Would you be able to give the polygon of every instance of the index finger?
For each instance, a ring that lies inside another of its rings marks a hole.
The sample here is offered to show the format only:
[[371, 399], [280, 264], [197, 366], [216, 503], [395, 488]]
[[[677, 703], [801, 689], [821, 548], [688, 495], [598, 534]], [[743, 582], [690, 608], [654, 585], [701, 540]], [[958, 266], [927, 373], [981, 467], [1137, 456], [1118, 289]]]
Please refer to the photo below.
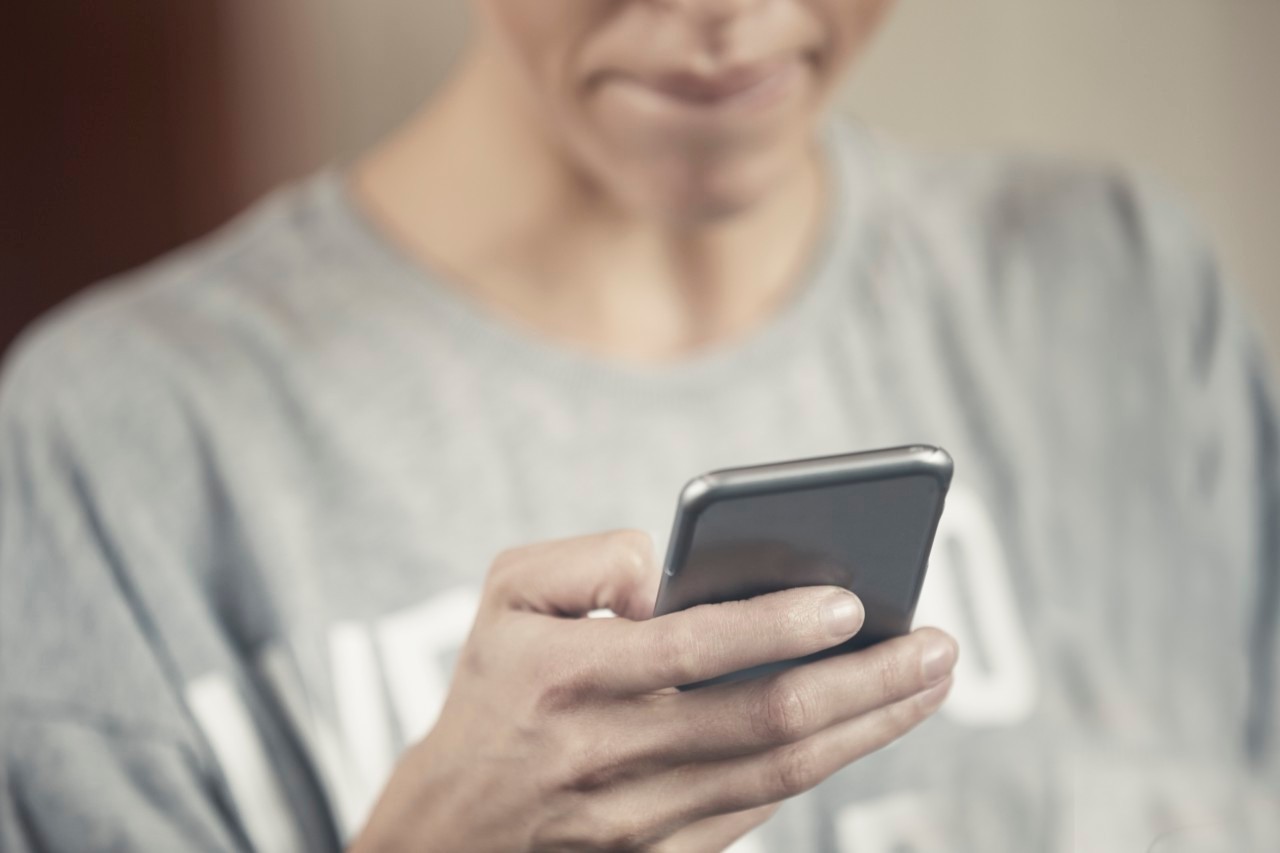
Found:
[[650, 616], [661, 573], [649, 535], [636, 530], [616, 530], [587, 536], [536, 543], [504, 552], [496, 558], [486, 580], [485, 602], [498, 610], [523, 610], [558, 616], [582, 616], [593, 610], [608, 608], [627, 618], [644, 618]]
[[639, 693], [698, 682], [756, 666], [793, 659], [826, 649], [850, 638], [862, 627], [864, 616], [862, 602], [852, 593], [840, 587], [822, 586], [795, 588], [740, 601], [704, 605], [638, 622], [623, 620], [596, 620], [582, 627], [595, 632], [594, 647], [602, 663], [597, 681], [603, 689], [621, 693]]

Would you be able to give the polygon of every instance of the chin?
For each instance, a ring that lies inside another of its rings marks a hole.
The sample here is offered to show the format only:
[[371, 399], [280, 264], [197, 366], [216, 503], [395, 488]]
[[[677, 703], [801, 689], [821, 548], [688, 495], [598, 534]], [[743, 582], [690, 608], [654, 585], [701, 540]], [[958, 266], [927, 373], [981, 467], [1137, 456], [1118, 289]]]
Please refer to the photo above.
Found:
[[736, 187], [731, 189], [723, 188], [710, 189], [689, 188], [653, 199], [648, 206], [654, 217], [677, 227], [694, 228], [730, 221], [751, 211], [768, 195], [767, 189]]
[[804, 147], [795, 144], [724, 156], [700, 157], [674, 155], [638, 167], [634, 164], [617, 172], [628, 176], [627, 186], [619, 187], [620, 195], [651, 216], [678, 227], [712, 225], [744, 215], [779, 191], [794, 174], [804, 166]]

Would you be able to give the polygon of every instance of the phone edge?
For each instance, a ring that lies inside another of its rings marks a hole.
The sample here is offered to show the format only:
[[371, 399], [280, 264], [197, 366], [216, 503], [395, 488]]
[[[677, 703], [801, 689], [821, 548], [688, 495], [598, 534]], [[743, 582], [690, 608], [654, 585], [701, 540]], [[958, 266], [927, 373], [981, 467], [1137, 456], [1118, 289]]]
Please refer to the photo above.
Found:
[[[698, 517], [713, 501], [787, 491], [795, 476], [817, 468], [824, 476], [806, 482], [806, 487], [821, 485], [828, 480], [832, 486], [868, 469], [879, 469], [880, 476], [869, 478], [866, 482], [893, 477], [903, 473], [931, 475], [938, 480], [942, 494], [926, 549], [926, 554], [932, 547], [954, 472], [954, 460], [945, 449], [931, 444], [915, 443], [901, 446], [710, 471], [688, 481], [678, 495], [676, 512], [662, 567], [662, 574], [654, 605], [654, 615], [665, 615], [658, 610], [668, 583], [676, 577], [674, 569], [690, 545]], [[924, 575], [922, 570], [914, 593], [917, 604]], [[885, 457], [900, 457], [894, 465], [885, 466]]]

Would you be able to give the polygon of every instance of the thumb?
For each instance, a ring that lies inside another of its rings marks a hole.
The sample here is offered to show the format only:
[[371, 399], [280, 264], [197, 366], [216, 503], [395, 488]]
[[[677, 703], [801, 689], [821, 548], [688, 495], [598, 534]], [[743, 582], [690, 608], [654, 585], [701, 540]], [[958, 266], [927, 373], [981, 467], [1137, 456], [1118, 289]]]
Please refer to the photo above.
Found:
[[652, 614], [660, 577], [652, 539], [643, 531], [619, 530], [589, 536], [545, 542], [506, 552], [496, 560], [490, 574], [486, 597], [500, 608], [524, 610], [556, 616], [581, 617], [591, 611], [606, 608], [623, 617], [635, 620], [648, 619]]

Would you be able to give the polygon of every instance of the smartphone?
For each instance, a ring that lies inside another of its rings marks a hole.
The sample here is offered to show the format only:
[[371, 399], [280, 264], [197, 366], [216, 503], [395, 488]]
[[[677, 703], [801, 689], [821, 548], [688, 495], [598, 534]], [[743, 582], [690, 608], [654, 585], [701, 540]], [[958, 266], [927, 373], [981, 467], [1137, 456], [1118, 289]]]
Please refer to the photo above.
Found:
[[753, 677], [835, 654], [859, 649], [909, 632], [953, 470], [952, 458], [940, 448], [923, 444], [716, 471], [690, 480], [680, 494], [654, 614], [658, 616], [702, 604], [739, 600], [798, 586], [835, 585], [850, 589], [863, 600], [866, 616], [863, 628], [851, 640], [813, 655], [723, 675], [682, 689]]

